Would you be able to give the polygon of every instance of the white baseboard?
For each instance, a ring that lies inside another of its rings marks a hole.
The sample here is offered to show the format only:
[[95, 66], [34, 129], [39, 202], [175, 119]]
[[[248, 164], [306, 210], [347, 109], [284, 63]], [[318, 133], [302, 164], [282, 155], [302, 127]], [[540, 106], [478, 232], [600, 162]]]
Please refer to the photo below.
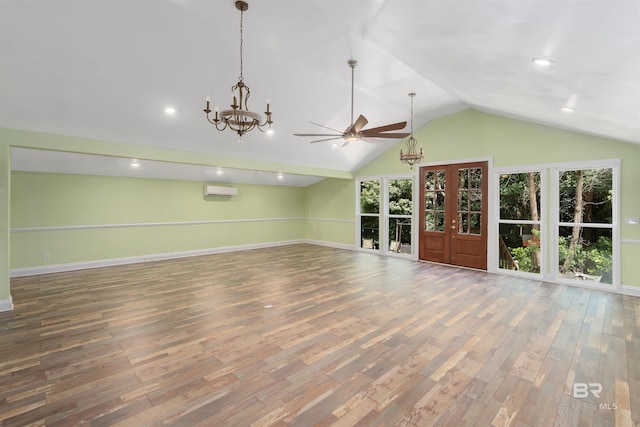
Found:
[[325, 241], [310, 239], [303, 239], [302, 242], [305, 243], [322, 246], [330, 247], [339, 249], [354, 250], [356, 249], [354, 245]]
[[640, 297], [640, 286], [621, 285], [621, 291], [620, 293], [627, 295]]
[[10, 277], [20, 277], [70, 271], [112, 266], [140, 263], [163, 260], [173, 259], [222, 253], [271, 247], [283, 246], [300, 243], [304, 243], [305, 239], [295, 239], [291, 240], [250, 244], [212, 248], [168, 253], [152, 254], [137, 256], [70, 263], [12, 269], [10, 272]]
[[8, 311], [12, 311], [13, 309], [12, 297], [10, 296], [8, 299], [4, 299], [0, 300], [0, 312]]

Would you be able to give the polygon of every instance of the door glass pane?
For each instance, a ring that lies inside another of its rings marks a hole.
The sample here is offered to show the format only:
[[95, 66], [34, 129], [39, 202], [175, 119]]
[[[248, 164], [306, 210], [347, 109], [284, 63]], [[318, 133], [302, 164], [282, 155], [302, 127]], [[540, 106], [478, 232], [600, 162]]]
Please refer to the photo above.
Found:
[[435, 215], [434, 211], [430, 210], [432, 211], [425, 211], [425, 231], [435, 231]]
[[467, 191], [465, 190], [459, 190], [458, 193], [458, 211], [461, 212], [467, 212], [469, 209], [469, 200], [469, 195]]
[[425, 176], [425, 190], [427, 191], [434, 190], [435, 188], [435, 172], [433, 171], [426, 171]]
[[370, 181], [362, 181], [360, 185], [360, 213], [379, 213], [380, 201], [380, 180], [372, 180]]
[[473, 168], [469, 169], [458, 169], [458, 221], [457, 232], [465, 234], [481, 234], [481, 221], [482, 195], [481, 184], [482, 174], [480, 168]]
[[427, 210], [431, 211], [435, 209], [435, 202], [434, 204], [435, 197], [435, 193], [432, 191], [428, 191], [426, 192], [425, 193], [425, 210]]
[[582, 170], [564, 171], [559, 173], [559, 192], [560, 222], [581, 223], [591, 223], [612, 224], [612, 168], [599, 168]]
[[517, 270], [527, 272], [540, 273], [541, 258], [540, 251], [540, 243], [538, 225], [526, 224], [499, 224], [499, 268], [511, 270]]
[[459, 212], [458, 215], [458, 233], [462, 233], [467, 234], [469, 231], [469, 216], [468, 212]]
[[424, 231], [433, 231], [444, 232], [445, 193], [446, 187], [446, 175], [444, 170], [437, 170], [435, 171], [427, 171], [425, 174], [425, 199], [424, 204], [425, 206]]
[[561, 277], [608, 284], [612, 284], [612, 228], [599, 228], [577, 226], [559, 226], [558, 231], [558, 247], [559, 261], [558, 270]]
[[439, 190], [445, 190], [446, 184], [446, 177], [445, 170], [437, 170], [436, 175], [436, 177], [435, 188]]
[[469, 211], [476, 212], [481, 212], [482, 202], [482, 194], [481, 190], [471, 190], [469, 193], [469, 198], [470, 202], [469, 207]]
[[361, 216], [361, 247], [367, 249], [378, 249], [379, 245], [379, 218], [376, 216]]
[[468, 175], [468, 169], [459, 169], [458, 172], [458, 189], [465, 189], [469, 188]]
[[392, 252], [407, 254], [411, 254], [412, 235], [411, 234], [411, 218], [389, 218], [389, 251]]
[[469, 171], [469, 182], [470, 180], [469, 188], [474, 189], [481, 189], [482, 187], [482, 169], [480, 168], [471, 168]]
[[500, 177], [500, 219], [517, 220], [528, 220], [539, 221], [540, 193], [540, 172], [529, 172], [523, 173], [502, 174]]
[[445, 212], [436, 211], [435, 216], [435, 231], [443, 232], [444, 231], [445, 223]]
[[469, 234], [481, 235], [481, 214], [479, 213], [470, 213], [469, 218]]
[[438, 191], [434, 194], [436, 195], [435, 205], [435, 209], [438, 210], [444, 210], [445, 208], [445, 193], [442, 191]]

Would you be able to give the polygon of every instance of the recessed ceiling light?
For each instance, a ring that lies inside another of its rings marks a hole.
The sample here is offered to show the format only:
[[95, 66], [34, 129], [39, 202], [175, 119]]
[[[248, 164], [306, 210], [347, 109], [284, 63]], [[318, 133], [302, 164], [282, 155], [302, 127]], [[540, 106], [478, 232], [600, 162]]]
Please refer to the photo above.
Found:
[[574, 109], [568, 106], [563, 106], [561, 110], [566, 113], [570, 113], [574, 112]]
[[333, 143], [331, 146], [332, 149], [334, 149], [338, 147], [338, 143]]
[[222, 169], [223, 168], [218, 167], [216, 171], [216, 174], [219, 175], [223, 175], [224, 173]]
[[165, 114], [170, 115], [174, 115], [176, 113], [176, 109], [173, 107], [169, 106], [165, 108]]
[[267, 135], [272, 135], [274, 134], [274, 130], [271, 128], [269, 128], [266, 132]]
[[282, 173], [278, 173], [277, 178], [278, 180], [282, 180], [284, 179], [284, 175]]
[[550, 58], [544, 57], [534, 57], [536, 58], [532, 58], [532, 62], [536, 65], [542, 67], [548, 67], [554, 64], [554, 60]]
[[137, 159], [132, 159], [132, 161], [130, 165], [131, 168], [136, 169], [140, 167], [140, 164]]

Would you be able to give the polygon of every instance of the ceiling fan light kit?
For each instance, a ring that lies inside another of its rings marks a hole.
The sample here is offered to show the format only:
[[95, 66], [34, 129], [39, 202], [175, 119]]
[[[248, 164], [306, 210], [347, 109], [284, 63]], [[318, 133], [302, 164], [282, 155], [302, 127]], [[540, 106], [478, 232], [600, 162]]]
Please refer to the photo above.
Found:
[[409, 136], [409, 133], [398, 132], [390, 133], [392, 131], [403, 129], [406, 125], [406, 121], [382, 126], [365, 130], [363, 128], [367, 125], [368, 121], [363, 115], [359, 115], [356, 121], [353, 120], [354, 114], [354, 69], [357, 64], [356, 60], [351, 59], [347, 62], [351, 70], [351, 123], [343, 132], [312, 122], [312, 124], [331, 130], [336, 133], [327, 133], [323, 134], [313, 133], [295, 133], [294, 136], [301, 136], [326, 137], [326, 138], [310, 141], [310, 143], [315, 143], [339, 139], [344, 139], [343, 147], [351, 143], [361, 140], [371, 143], [380, 143], [374, 138], [385, 138], [400, 139]]
[[400, 159], [402, 163], [409, 164], [411, 169], [413, 169], [414, 164], [418, 163], [422, 160], [424, 156], [422, 147], [420, 147], [420, 151], [417, 153], [417, 140], [413, 136], [413, 99], [416, 93], [409, 93], [411, 100], [411, 121], [410, 130], [411, 132], [409, 138], [405, 141], [406, 151], [404, 153], [401, 147], [400, 154]]
[[211, 112], [209, 96], [206, 99], [206, 106], [204, 110], [208, 121], [215, 126], [218, 131], [224, 131], [227, 127], [238, 134], [240, 138], [239, 142], [242, 142], [242, 136], [246, 133], [256, 128], [264, 132], [270, 130], [273, 122], [268, 100], [265, 113], [266, 120], [261, 124], [262, 118], [260, 114], [250, 111], [248, 105], [248, 100], [250, 96], [250, 90], [243, 80], [243, 13], [248, 10], [248, 4], [244, 1], [239, 0], [235, 2], [235, 6], [240, 12], [240, 75], [239, 80], [236, 84], [232, 86], [233, 102], [230, 109], [219, 111], [217, 105], [214, 109], [214, 115], [212, 119], [210, 116]]

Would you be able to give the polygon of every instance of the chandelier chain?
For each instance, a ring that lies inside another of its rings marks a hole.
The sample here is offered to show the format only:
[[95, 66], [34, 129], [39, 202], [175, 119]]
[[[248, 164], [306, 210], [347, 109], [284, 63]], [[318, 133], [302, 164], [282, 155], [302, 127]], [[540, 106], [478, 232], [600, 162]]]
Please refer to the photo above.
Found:
[[412, 137], [413, 135], [413, 101], [415, 94], [411, 95], [410, 93], [411, 103], [411, 114], [410, 131]]
[[241, 8], [240, 13], [241, 11], [240, 28], [240, 75], [239, 80], [243, 82], [243, 11]]

